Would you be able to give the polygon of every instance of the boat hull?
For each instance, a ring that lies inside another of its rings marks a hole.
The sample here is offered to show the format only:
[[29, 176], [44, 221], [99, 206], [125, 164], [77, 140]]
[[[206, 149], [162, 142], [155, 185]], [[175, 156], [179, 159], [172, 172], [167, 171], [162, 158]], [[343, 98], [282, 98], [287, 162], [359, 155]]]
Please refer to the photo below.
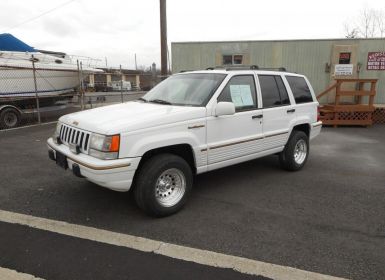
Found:
[[79, 74], [76, 70], [40, 68], [35, 70], [36, 82], [36, 90], [35, 92], [34, 74], [32, 68], [22, 67], [17, 68], [15, 67], [8, 67], [0, 66], [0, 97], [28, 97], [37, 95], [40, 96], [46, 96], [57, 95], [74, 91], [74, 90], [79, 84]]

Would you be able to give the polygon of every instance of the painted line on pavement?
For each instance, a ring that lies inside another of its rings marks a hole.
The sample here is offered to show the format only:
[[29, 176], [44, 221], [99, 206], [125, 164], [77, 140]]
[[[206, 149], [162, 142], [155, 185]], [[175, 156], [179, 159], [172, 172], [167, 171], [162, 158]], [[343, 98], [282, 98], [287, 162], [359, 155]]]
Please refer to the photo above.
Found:
[[35, 277], [35, 276], [29, 274], [18, 272], [17, 271], [1, 267], [0, 268], [0, 279], [9, 280], [43, 280], [45, 279]]
[[226, 254], [172, 244], [126, 234], [108, 231], [101, 229], [54, 220], [22, 214], [0, 210], [0, 221], [8, 223], [17, 224], [78, 238], [90, 240], [112, 245], [124, 247], [145, 252], [149, 252], [181, 260], [188, 261], [204, 265], [221, 268], [230, 268], [239, 272], [254, 275], [258, 275], [278, 280], [305, 280], [342, 280], [343, 278], [335, 277], [285, 266], [278, 265]]

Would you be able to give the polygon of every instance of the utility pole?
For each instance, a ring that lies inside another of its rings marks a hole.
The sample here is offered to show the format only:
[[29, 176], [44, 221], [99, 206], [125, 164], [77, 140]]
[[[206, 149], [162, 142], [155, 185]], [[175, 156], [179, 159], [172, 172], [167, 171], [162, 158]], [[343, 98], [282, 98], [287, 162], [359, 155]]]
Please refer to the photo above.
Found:
[[137, 67], [137, 57], [135, 52], [135, 70], [139, 69]]
[[166, 0], [160, 0], [160, 27], [161, 47], [161, 75], [165, 77], [168, 73], [167, 60], [167, 25], [166, 4]]

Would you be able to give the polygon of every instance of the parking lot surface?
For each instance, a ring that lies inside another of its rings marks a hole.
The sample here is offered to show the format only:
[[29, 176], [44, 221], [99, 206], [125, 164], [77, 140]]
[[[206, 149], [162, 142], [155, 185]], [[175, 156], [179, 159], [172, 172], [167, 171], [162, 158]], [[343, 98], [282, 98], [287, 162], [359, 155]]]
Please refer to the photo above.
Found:
[[[48, 159], [45, 141], [53, 132], [54, 124], [40, 126], [0, 132], [1, 157], [0, 164], [0, 210], [8, 211], [72, 223], [235, 256], [351, 279], [385, 279], [385, 126], [376, 126], [369, 128], [324, 128], [320, 136], [312, 142], [310, 156], [304, 169], [294, 173], [281, 170], [275, 155], [200, 175], [195, 180], [193, 192], [186, 207], [177, 214], [167, 218], [155, 219], [145, 216], [135, 205], [129, 193], [119, 193], [104, 189], [61, 169]], [[149, 269], [160, 267], [158, 275], [170, 275], [170, 279], [178, 279], [178, 275], [189, 275], [193, 279], [247, 279], [251, 276], [228, 270], [218, 270], [204, 266], [188, 267], [194, 264], [168, 259], [154, 260], [151, 256], [94, 243], [56, 235], [22, 226], [0, 223], [0, 266], [13, 269], [49, 279], [65, 279], [60, 277], [65, 271], [75, 278], [94, 279], [125, 275], [126, 270], [108, 270], [107, 266], [100, 266], [103, 256], [120, 269], [126, 262], [128, 271], [141, 271], [145, 265]], [[95, 259], [82, 268], [75, 258]], [[51, 248], [41, 249], [50, 244], [64, 254], [60, 259]], [[128, 265], [132, 259], [140, 260], [136, 269]], [[56, 265], [64, 258], [70, 260], [67, 265]], [[27, 251], [35, 254], [21, 254]]]

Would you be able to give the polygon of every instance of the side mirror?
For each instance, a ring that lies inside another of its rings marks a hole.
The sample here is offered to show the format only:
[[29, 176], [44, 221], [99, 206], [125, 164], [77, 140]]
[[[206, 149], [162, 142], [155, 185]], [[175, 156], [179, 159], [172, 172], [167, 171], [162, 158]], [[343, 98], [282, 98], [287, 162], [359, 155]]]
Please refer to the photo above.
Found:
[[216, 107], [215, 112], [215, 114], [218, 118], [218, 116], [229, 115], [234, 115], [235, 113], [235, 105], [231, 102], [219, 102]]

